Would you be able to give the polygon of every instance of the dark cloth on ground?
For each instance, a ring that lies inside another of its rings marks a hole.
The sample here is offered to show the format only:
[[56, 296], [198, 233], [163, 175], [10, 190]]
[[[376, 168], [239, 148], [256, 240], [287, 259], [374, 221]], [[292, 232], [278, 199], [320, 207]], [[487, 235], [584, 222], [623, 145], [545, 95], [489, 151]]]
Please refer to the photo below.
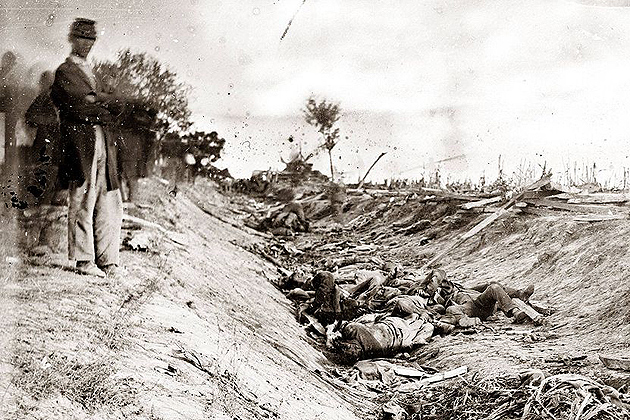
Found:
[[363, 308], [352, 297], [343, 296], [341, 288], [337, 285], [335, 277], [332, 273], [325, 271], [319, 271], [310, 282], [315, 292], [315, 297], [309, 307], [308, 312], [314, 315], [323, 325], [327, 325], [339, 320], [349, 320], [358, 316], [363, 312]]
[[495, 313], [497, 307], [509, 316], [517, 307], [502, 287], [496, 283], [491, 283], [482, 293], [472, 290], [459, 290], [454, 293], [452, 299], [456, 303], [446, 308], [446, 316], [441, 319], [444, 321], [456, 324], [463, 315], [473, 318], [478, 318], [483, 321]]
[[336, 284], [335, 279], [333, 274], [329, 272], [321, 271], [314, 276], [311, 283], [315, 291], [315, 297], [311, 307], [311, 311], [324, 325], [329, 324], [338, 319], [341, 313], [340, 296], [340, 291]]
[[280, 229], [295, 232], [308, 232], [309, 228], [309, 221], [306, 219], [302, 205], [296, 202], [292, 202], [287, 204], [279, 211], [263, 220], [259, 225], [261, 230], [269, 230]]

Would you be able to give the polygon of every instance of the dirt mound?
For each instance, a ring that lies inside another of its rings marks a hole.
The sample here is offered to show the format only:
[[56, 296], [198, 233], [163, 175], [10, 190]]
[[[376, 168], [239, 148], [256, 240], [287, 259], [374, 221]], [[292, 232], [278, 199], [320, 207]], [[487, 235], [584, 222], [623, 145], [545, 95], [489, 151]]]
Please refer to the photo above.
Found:
[[[630, 344], [629, 280], [630, 252], [626, 238], [630, 231], [630, 220], [615, 220], [600, 222], [576, 222], [570, 213], [557, 211], [557, 215], [543, 217], [520, 214], [510, 214], [502, 218], [444, 258], [439, 265], [446, 270], [450, 277], [466, 285], [496, 281], [521, 288], [534, 283], [536, 290], [533, 299], [543, 301], [557, 310], [550, 320], [558, 325], [559, 332], [571, 331], [571, 335], [594, 334], [605, 343], [621, 348]], [[449, 246], [454, 240], [488, 215], [460, 211], [457, 201], [435, 201], [406, 196], [402, 197], [365, 198], [357, 197], [351, 199], [344, 216], [349, 222], [340, 235], [374, 245], [383, 259], [400, 263], [407, 267], [416, 267]], [[328, 219], [318, 222], [319, 226], [326, 226]]]
[[[373, 405], [365, 400], [365, 395], [349, 388], [328, 373], [328, 362], [309, 342], [309, 338], [294, 320], [293, 312], [283, 295], [268, 282], [276, 276], [276, 269], [244, 249], [257, 238], [220, 220], [228, 215], [225, 199], [208, 190], [172, 189], [151, 179], [144, 186], [139, 206], [126, 211], [136, 217], [160, 225], [162, 229], [141, 227], [156, 238], [148, 252], [124, 251], [120, 256], [128, 271], [126, 278], [105, 281], [75, 274], [61, 255], [33, 257], [24, 252], [14, 252], [18, 267], [13, 271], [5, 270], [13, 260], [1, 261], [3, 273], [11, 274], [2, 278], [3, 309], [14, 308], [12, 316], [3, 318], [4, 331], [8, 332], [2, 352], [3, 371], [10, 371], [1, 408], [3, 418], [71, 418], [206, 419], [328, 418], [351, 419], [374, 411]], [[10, 244], [4, 244], [2, 255], [9, 252]]]
[[[627, 280], [630, 257], [625, 238], [630, 231], [630, 222], [623, 220], [596, 222], [578, 222], [566, 211], [543, 217], [511, 212], [443, 258], [439, 263], [451, 279], [463, 285], [497, 282], [520, 288], [535, 284], [533, 299], [550, 308], [553, 313], [542, 327], [513, 325], [502, 314], [471, 335], [462, 333], [434, 338], [432, 342], [417, 351], [431, 356], [426, 363], [440, 371], [465, 365], [482, 378], [517, 373], [522, 369], [536, 367], [555, 373], [581, 373], [618, 386], [630, 386], [627, 378], [605, 368], [598, 359], [598, 353], [629, 357], [630, 332], [628, 305], [630, 284]], [[313, 223], [319, 232], [292, 239], [297, 251], [289, 252], [287, 244], [271, 249], [279, 259], [285, 258], [285, 268], [309, 273], [317, 269], [335, 270], [339, 278], [349, 278], [356, 269], [379, 269], [382, 262], [400, 263], [405, 269], [417, 269], [456, 241], [462, 234], [485, 218], [487, 214], [461, 211], [457, 200], [433, 200], [409, 194], [383, 197], [353, 196], [346, 203], [345, 226], [330, 226], [331, 219], [326, 217]]]

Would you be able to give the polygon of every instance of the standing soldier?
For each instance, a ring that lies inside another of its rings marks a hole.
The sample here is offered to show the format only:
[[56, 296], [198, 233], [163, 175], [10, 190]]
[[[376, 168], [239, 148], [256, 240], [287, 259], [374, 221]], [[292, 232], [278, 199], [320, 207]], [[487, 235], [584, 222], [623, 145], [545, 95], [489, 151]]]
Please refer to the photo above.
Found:
[[70, 56], [56, 70], [51, 96], [59, 111], [60, 126], [64, 147], [60, 164], [59, 175], [62, 187], [69, 186], [68, 235], [68, 251], [70, 261], [76, 261], [77, 272], [102, 277], [118, 277], [121, 273], [119, 266], [119, 246], [122, 217], [122, 204], [117, 173], [115, 137], [108, 134], [103, 127], [112, 121], [115, 101], [110, 94], [104, 92], [86, 59], [96, 39], [95, 21], [78, 17], [72, 24], [68, 38], [72, 48]]

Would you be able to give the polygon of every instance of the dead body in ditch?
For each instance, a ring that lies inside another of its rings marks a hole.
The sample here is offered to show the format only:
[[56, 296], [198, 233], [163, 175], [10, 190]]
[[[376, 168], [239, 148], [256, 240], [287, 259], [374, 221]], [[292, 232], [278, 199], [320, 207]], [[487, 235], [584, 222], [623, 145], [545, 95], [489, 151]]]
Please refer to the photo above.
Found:
[[[342, 362], [347, 363], [366, 358], [388, 356], [425, 344], [434, 333], [450, 333], [457, 327], [469, 327], [481, 323], [499, 309], [519, 323], [526, 319], [526, 315], [517, 308], [511, 298], [528, 300], [533, 292], [533, 287], [522, 290], [506, 287], [496, 283], [482, 284], [466, 289], [447, 280], [443, 270], [434, 270], [423, 280], [412, 285], [407, 281], [399, 281], [391, 274], [386, 277], [363, 272], [356, 279], [363, 279], [358, 285], [342, 288], [331, 272], [317, 272], [311, 283], [315, 290], [315, 297], [310, 304], [310, 312], [324, 325], [329, 325], [327, 343]], [[357, 315], [374, 309], [373, 300], [383, 295], [393, 295], [377, 312], [357, 317]]]
[[512, 318], [519, 323], [527, 320], [527, 315], [519, 309], [512, 299], [517, 298], [525, 302], [529, 300], [534, 291], [533, 284], [522, 290], [503, 285], [497, 282], [483, 283], [467, 288], [463, 287], [448, 280], [443, 270], [433, 270], [419, 288], [412, 290], [413, 293], [428, 297], [429, 308], [433, 305], [444, 307], [443, 314], [441, 308], [437, 311], [441, 314], [440, 321], [455, 326], [467, 327], [479, 324], [500, 310], [507, 316]]
[[424, 314], [411, 314], [404, 318], [371, 314], [363, 316], [353, 321], [344, 324], [338, 339], [332, 341], [332, 346], [338, 354], [342, 363], [350, 364], [362, 359], [388, 356], [402, 352], [427, 343], [427, 340], [434, 334], [434, 327], [430, 321], [430, 315], [426, 310]]

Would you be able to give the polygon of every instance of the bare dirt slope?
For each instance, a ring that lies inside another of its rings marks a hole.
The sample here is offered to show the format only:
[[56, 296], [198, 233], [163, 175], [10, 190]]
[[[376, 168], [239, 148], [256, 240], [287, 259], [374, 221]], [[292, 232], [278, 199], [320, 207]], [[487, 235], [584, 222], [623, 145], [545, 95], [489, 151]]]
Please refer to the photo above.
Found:
[[[630, 233], [630, 220], [587, 223], [574, 221], [574, 214], [567, 212], [549, 212], [547, 216], [512, 214], [505, 216], [446, 256], [438, 264], [452, 279], [465, 286], [493, 282], [498, 282], [520, 288], [534, 283], [535, 292], [532, 298], [553, 309], [553, 314], [546, 319], [547, 325], [539, 327], [530, 324], [515, 325], [503, 316], [485, 324], [473, 334], [456, 334], [436, 339], [420, 351], [434, 356], [427, 363], [439, 369], [450, 369], [464, 365], [483, 377], [512, 374], [530, 367], [581, 373], [630, 386], [629, 375], [608, 370], [599, 361], [598, 354], [630, 357], [630, 249], [627, 238]], [[352, 198], [346, 218], [349, 222], [345, 227], [334, 229], [321, 239], [325, 244], [346, 240], [346, 247], [360, 244], [372, 247], [366, 254], [401, 264], [408, 269], [418, 268], [446, 248], [489, 214], [463, 214], [451, 205], [401, 197], [376, 199]], [[425, 227], [414, 233], [401, 233], [401, 229], [423, 219], [428, 221]], [[316, 224], [323, 229], [330, 225], [330, 220], [326, 218]], [[336, 255], [325, 252], [317, 257], [321, 260]], [[301, 239], [295, 243], [306, 243], [310, 241]]]
[[[351, 199], [345, 227], [333, 224], [328, 216], [316, 223], [314, 233], [276, 241], [241, 225], [246, 213], [205, 183], [179, 189], [179, 193], [151, 179], [144, 185], [143, 207], [128, 209], [127, 213], [161, 225], [167, 232], [145, 227], [139, 231], [150, 243], [148, 252], [124, 251], [121, 257], [130, 274], [114, 282], [73, 274], [63, 254], [33, 258], [26, 253], [41, 232], [21, 213], [4, 211], [0, 235], [0, 302], [2, 310], [0, 344], [0, 412], [4, 418], [81, 419], [155, 419], [368, 418], [379, 415], [379, 404], [396, 397], [387, 392], [377, 393], [347, 386], [333, 375], [344, 370], [331, 365], [320, 352], [322, 342], [313, 340], [295, 320], [293, 305], [272, 285], [277, 282], [277, 268], [246, 250], [284, 242], [306, 251], [301, 260], [281, 259], [290, 270], [301, 265], [320, 268], [327, 259], [362, 253], [414, 269], [446, 247], [484, 216], [463, 216], [445, 204], [430, 205], [407, 199]], [[586, 224], [575, 222], [570, 215], [560, 213], [550, 216], [512, 215], [501, 219], [442, 260], [449, 277], [465, 285], [498, 280], [520, 288], [533, 282], [537, 288], [533, 298], [555, 308], [546, 326], [513, 325], [503, 315], [475, 330], [440, 337], [398, 360], [403, 364], [411, 360], [443, 371], [467, 364], [470, 378], [481, 379], [513, 374], [534, 366], [555, 373], [573, 372], [596, 378], [616, 387], [630, 387], [628, 374], [606, 370], [598, 360], [597, 354], [630, 356], [630, 283], [627, 276], [630, 260], [627, 242], [630, 226], [626, 220]], [[412, 232], [403, 230], [425, 218], [431, 223]], [[52, 222], [62, 231], [65, 220], [61, 215]], [[255, 201], [240, 197], [250, 209], [259, 206]]]
[[[276, 269], [243, 249], [256, 238], [205, 213], [183, 193], [168, 195], [168, 188], [152, 180], [146, 185], [143, 200], [147, 207], [129, 211], [162, 225], [170, 232], [166, 235], [154, 230], [152, 252], [122, 252], [122, 259], [130, 274], [114, 282], [75, 274], [61, 255], [31, 259], [12, 246], [10, 226], [5, 224], [2, 260], [2, 311], [11, 315], [2, 317], [2, 333], [0, 409], [2, 418], [89, 419], [137, 418], [142, 419], [259, 419], [264, 418], [353, 419], [375, 410], [359, 392], [345, 388], [327, 374], [325, 358], [310, 344], [304, 330], [297, 324], [287, 299], [268, 281], [276, 276]], [[221, 209], [220, 197], [204, 196], [205, 205]]]

